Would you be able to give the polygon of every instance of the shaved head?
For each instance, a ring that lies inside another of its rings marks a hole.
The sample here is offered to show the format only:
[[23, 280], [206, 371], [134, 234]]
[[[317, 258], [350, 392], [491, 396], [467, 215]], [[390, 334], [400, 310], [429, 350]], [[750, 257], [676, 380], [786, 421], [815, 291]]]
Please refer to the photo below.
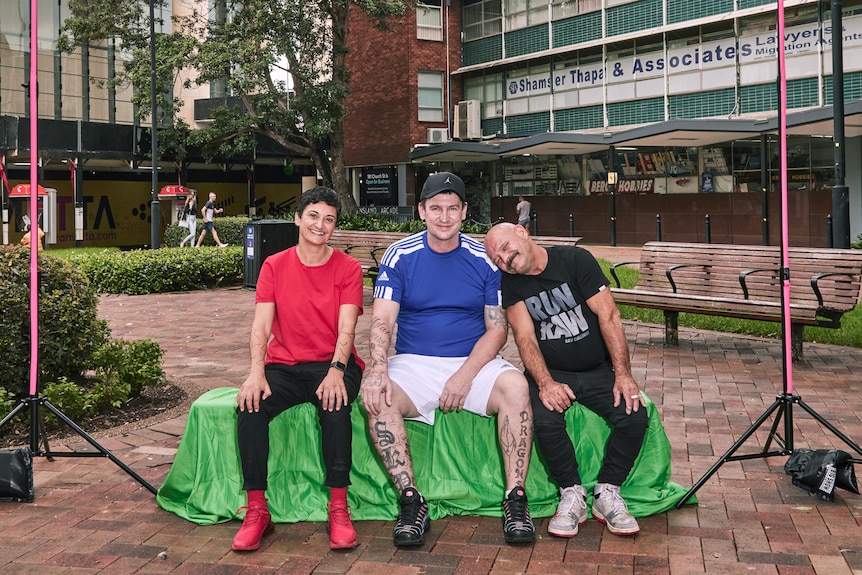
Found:
[[486, 235], [485, 240], [486, 251], [493, 263], [505, 273], [533, 275], [540, 273], [546, 264], [547, 260], [547, 252], [530, 239], [529, 234], [523, 226], [503, 222], [492, 227]]

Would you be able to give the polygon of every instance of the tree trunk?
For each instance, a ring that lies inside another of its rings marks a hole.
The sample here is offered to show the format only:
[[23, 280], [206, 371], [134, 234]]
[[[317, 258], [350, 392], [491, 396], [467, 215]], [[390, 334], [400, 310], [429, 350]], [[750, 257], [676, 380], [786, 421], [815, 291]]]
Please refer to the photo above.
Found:
[[332, 149], [330, 153], [330, 166], [333, 188], [337, 192], [342, 203], [342, 210], [346, 213], [352, 213], [357, 211], [357, 204], [354, 198], [350, 184], [347, 178], [344, 161], [343, 124], [339, 123], [335, 128], [331, 135]]

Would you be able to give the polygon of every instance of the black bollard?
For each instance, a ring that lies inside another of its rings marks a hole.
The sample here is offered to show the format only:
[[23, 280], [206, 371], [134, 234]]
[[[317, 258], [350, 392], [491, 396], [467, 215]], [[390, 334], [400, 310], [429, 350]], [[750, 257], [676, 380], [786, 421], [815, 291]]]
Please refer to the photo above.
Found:
[[661, 218], [660, 214], [656, 214], [656, 241], [662, 241], [661, 224]]
[[830, 213], [827, 217], [827, 248], [834, 248], [833, 233], [833, 219]]
[[709, 214], [705, 214], [705, 231], [706, 243], [709, 244], [711, 243], [711, 231], [710, 218]]
[[569, 218], [569, 237], [574, 237], [574, 220], [573, 215], [574, 214], [570, 213]]
[[532, 232], [534, 236], [539, 234], [538, 233], [538, 216], [537, 212], [534, 211], [532, 215], [533, 232]]

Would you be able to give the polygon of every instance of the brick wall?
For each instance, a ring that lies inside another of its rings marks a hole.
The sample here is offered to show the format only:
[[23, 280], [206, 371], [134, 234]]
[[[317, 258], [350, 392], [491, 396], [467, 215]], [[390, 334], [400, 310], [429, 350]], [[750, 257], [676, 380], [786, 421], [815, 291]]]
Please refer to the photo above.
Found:
[[[444, 121], [438, 123], [418, 122], [417, 74], [419, 70], [431, 70], [446, 71], [446, 42], [417, 40], [415, 10], [410, 10], [386, 32], [378, 30], [368, 18], [353, 6], [351, 9], [349, 40], [350, 51], [346, 62], [351, 73], [351, 94], [346, 101], [348, 115], [345, 124], [345, 161], [348, 166], [381, 165], [407, 162], [408, 154], [415, 144], [427, 142], [427, 127], [448, 127], [448, 111]], [[460, 2], [453, 2], [448, 18], [449, 38], [449, 69], [450, 73], [460, 66]], [[461, 99], [461, 80], [454, 77], [452, 87], [452, 99], [456, 102]], [[444, 90], [444, 103], [449, 106], [448, 97]]]

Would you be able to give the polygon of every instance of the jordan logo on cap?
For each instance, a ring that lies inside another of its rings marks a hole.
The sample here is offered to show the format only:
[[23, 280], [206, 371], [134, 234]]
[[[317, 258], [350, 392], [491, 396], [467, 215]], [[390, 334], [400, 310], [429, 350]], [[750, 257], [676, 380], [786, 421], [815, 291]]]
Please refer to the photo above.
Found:
[[449, 179], [448, 175], [444, 183], [447, 184], [451, 184], [450, 177]]

